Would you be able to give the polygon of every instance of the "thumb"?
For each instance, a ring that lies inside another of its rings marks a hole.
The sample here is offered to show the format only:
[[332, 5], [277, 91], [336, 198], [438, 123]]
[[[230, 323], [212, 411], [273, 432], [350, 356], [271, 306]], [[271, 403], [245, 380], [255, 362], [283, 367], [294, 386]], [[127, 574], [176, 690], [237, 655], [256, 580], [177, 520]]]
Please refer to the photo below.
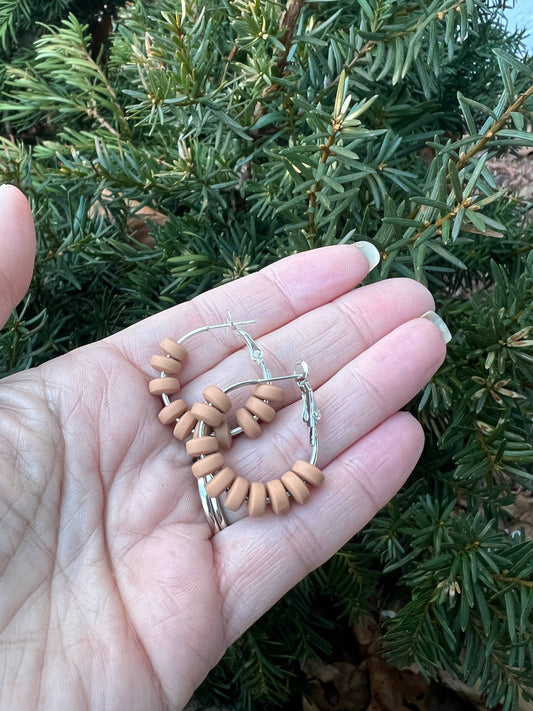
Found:
[[34, 226], [31, 211], [27, 200], [21, 191], [11, 185], [2, 185], [0, 189], [0, 328], [4, 325], [12, 311], [25, 295], [32, 277], [36, 247]]

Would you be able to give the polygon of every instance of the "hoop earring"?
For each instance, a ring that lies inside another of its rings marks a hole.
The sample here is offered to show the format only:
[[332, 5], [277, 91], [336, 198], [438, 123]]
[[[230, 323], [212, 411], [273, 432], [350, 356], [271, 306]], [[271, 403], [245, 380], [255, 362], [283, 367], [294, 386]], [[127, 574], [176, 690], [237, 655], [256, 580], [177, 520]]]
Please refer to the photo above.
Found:
[[[314, 395], [309, 379], [309, 370], [305, 361], [300, 361], [302, 372], [284, 376], [269, 377], [268, 383], [263, 379], [256, 379], [240, 381], [222, 390], [226, 394], [244, 386], [254, 385], [258, 388], [276, 381], [294, 379], [302, 393], [302, 420], [309, 428], [309, 441], [312, 449], [309, 461], [297, 460], [288, 471], [279, 478], [269, 481], [266, 485], [258, 481], [249, 482], [243, 476], [237, 476], [230, 467], [225, 466], [223, 456], [219, 453], [213, 454], [197, 449], [197, 457], [192, 465], [192, 471], [198, 480], [199, 494], [207, 517], [216, 527], [223, 528], [227, 523], [217, 498], [225, 491], [228, 493], [223, 507], [236, 512], [247, 500], [249, 516], [261, 516], [269, 503], [275, 514], [282, 514], [290, 508], [290, 497], [300, 504], [306, 503], [310, 496], [309, 485], [320, 486], [324, 480], [324, 475], [316, 465], [318, 457], [318, 437], [316, 427], [321, 414], [316, 406]], [[209, 439], [204, 436], [205, 420], [198, 420], [198, 442]]]

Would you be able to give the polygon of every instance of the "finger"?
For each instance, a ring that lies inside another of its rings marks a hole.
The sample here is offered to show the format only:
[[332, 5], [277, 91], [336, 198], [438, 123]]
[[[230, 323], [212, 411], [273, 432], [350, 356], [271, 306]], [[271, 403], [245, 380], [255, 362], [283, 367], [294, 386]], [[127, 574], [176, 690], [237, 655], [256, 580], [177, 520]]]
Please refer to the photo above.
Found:
[[2, 225], [0, 232], [0, 328], [4, 325], [13, 309], [25, 295], [32, 276], [35, 256], [35, 232], [30, 207], [25, 197], [15, 186], [9, 185], [0, 186], [0, 214], [2, 218]]
[[265, 516], [259, 519], [247, 518], [217, 534], [213, 540], [218, 562], [221, 590], [225, 598], [223, 617], [226, 627], [226, 640], [229, 645], [284, 594], [306, 575], [329, 558], [373, 517], [399, 489], [415, 466], [423, 447], [423, 432], [418, 422], [406, 412], [394, 415], [346, 450], [325, 468], [327, 485], [303, 507], [292, 506], [290, 514], [284, 517]]
[[[367, 275], [370, 265], [362, 250], [355, 245], [340, 245], [300, 253], [278, 261], [262, 270], [212, 290], [191, 301], [160, 313], [113, 336], [109, 340], [114, 346], [122, 350], [126, 358], [140, 366], [149, 362], [152, 354], [159, 351], [158, 344], [164, 336], [176, 339], [201, 326], [225, 322], [228, 309], [235, 321], [253, 318], [257, 322], [248, 329], [252, 335], [261, 335], [281, 326], [294, 318], [351, 290]], [[197, 337], [194, 364], [188, 363], [189, 377], [194, 377], [242, 346], [242, 341], [226, 329], [221, 329]]]
[[[312, 386], [318, 388], [341, 368], [369, 347], [403, 323], [417, 317], [434, 308], [432, 295], [418, 282], [408, 279], [391, 279], [353, 290], [275, 330], [258, 339], [266, 363], [274, 376], [290, 374], [296, 369], [299, 361], [305, 360], [309, 366]], [[213, 382], [223, 388], [247, 378], [262, 377], [261, 371], [250, 359], [246, 348], [241, 349], [207, 371], [183, 393], [192, 402], [197, 400], [206, 386]], [[300, 397], [298, 388], [288, 383], [278, 383], [285, 391], [284, 406]], [[250, 395], [249, 391], [235, 391], [232, 398], [237, 406]], [[181, 384], [186, 385], [190, 378], [192, 368], [187, 367], [180, 376]], [[154, 376], [146, 367], [147, 377]]]

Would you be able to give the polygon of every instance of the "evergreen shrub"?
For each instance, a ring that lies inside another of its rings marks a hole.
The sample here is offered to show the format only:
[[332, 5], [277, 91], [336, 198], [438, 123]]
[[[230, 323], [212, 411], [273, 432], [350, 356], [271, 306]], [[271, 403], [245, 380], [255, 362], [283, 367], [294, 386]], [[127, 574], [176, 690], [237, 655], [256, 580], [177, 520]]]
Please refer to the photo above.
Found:
[[533, 61], [522, 53], [519, 35], [508, 32], [502, 14], [503, 0], [196, 0], [131, 2], [118, 10], [95, 56], [92, 35], [76, 3], [0, 0], [0, 42], [4, 53], [1, 138], [0, 179], [20, 186], [33, 202], [38, 236], [38, 258], [31, 292], [0, 335], [0, 363], [5, 373], [35, 365], [223, 282], [236, 279], [294, 251], [363, 239], [372, 240], [383, 259], [369, 280], [405, 275], [427, 284], [454, 335], [445, 364], [411, 407], [426, 428], [427, 446], [419, 466], [400, 494], [342, 551], [293, 590], [236, 643], [206, 681], [197, 699], [228, 700], [240, 709], [298, 708], [307, 681], [301, 665], [312, 656], [328, 660], [336, 634], [364, 614], [380, 621], [383, 609], [396, 611], [384, 628], [387, 657], [398, 666], [415, 664], [433, 680], [445, 673], [478, 687], [488, 706], [513, 711], [533, 693], [533, 544], [512, 514], [516, 496], [529, 497], [532, 488], [533, 272], [531, 205], [512, 198], [491, 174], [491, 156], [532, 146]]

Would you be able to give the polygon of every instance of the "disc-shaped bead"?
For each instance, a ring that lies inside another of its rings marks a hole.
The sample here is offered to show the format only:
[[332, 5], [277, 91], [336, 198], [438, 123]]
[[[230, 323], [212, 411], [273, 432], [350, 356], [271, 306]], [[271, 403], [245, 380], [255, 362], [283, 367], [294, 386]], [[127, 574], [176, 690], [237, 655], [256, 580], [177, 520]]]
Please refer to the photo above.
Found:
[[263, 400], [267, 400], [273, 402], [282, 402], [284, 394], [282, 389], [280, 387], [272, 385], [265, 383], [261, 383], [256, 385], [253, 389], [252, 394], [257, 397]]
[[189, 411], [187, 411], [180, 417], [177, 423], [174, 428], [173, 433], [176, 438], [182, 441], [186, 439], [193, 431], [197, 423], [196, 417]]
[[214, 385], [209, 385], [203, 392], [204, 399], [209, 403], [218, 409], [221, 413], [226, 413], [231, 409], [232, 403], [228, 395], [220, 388]]
[[213, 453], [218, 451], [218, 443], [215, 437], [211, 436], [205, 436], [191, 439], [186, 443], [186, 450], [190, 457], [196, 457]]
[[193, 475], [198, 478], [201, 478], [214, 473], [224, 466], [224, 459], [221, 453], [217, 452], [216, 453], [210, 454], [194, 462], [191, 467]]
[[176, 419], [182, 416], [188, 409], [186, 402], [182, 399], [177, 399], [162, 409], [158, 414], [158, 418], [163, 424], [168, 425], [174, 423]]
[[243, 408], [240, 408], [236, 411], [235, 415], [238, 425], [242, 428], [243, 432], [251, 439], [257, 439], [261, 434], [261, 427], [257, 421], [247, 409]]
[[213, 478], [209, 480], [205, 487], [205, 491], [209, 497], [219, 497], [231, 484], [236, 476], [233, 470], [229, 467], [225, 467], [215, 474]]
[[266, 485], [266, 488], [274, 514], [281, 514], [287, 511], [290, 507], [290, 503], [285, 488], [280, 479], [270, 480]]
[[238, 476], [231, 485], [224, 503], [225, 507], [233, 511], [237, 511], [242, 505], [248, 493], [249, 487], [249, 482], [244, 477]]
[[268, 404], [262, 400], [254, 396], [248, 399], [245, 406], [247, 410], [265, 422], [270, 423], [274, 418], [276, 413], [274, 409]]
[[174, 377], [161, 377], [150, 380], [149, 387], [150, 393], [154, 395], [173, 394], [180, 390], [180, 381]]
[[296, 502], [303, 505], [310, 497], [310, 492], [304, 481], [296, 474], [292, 470], [282, 475], [281, 480], [285, 488]]
[[169, 338], [164, 338], [160, 344], [160, 348], [166, 353], [177, 360], [183, 362], [187, 359], [188, 355], [188, 351], [184, 346]]
[[219, 444], [220, 449], [227, 451], [231, 449], [233, 442], [231, 434], [231, 429], [229, 424], [227, 420], [223, 420], [223, 421], [218, 427], [214, 428], [214, 433], [217, 440]]
[[177, 374], [181, 371], [182, 365], [180, 362], [169, 356], [157, 354], [152, 356], [150, 363], [158, 371], [173, 375]]
[[264, 513], [266, 506], [266, 486], [261, 482], [255, 481], [250, 484], [248, 495], [248, 512], [250, 516], [259, 516]]
[[307, 482], [315, 486], [320, 486], [323, 482], [325, 477], [322, 471], [317, 467], [303, 460], [297, 460], [291, 467], [292, 471], [299, 475], [303, 479]]
[[222, 413], [216, 408], [205, 403], [197, 402], [192, 406], [191, 411], [198, 421], [202, 420], [209, 425], [213, 427], [217, 427], [221, 424], [223, 417]]

